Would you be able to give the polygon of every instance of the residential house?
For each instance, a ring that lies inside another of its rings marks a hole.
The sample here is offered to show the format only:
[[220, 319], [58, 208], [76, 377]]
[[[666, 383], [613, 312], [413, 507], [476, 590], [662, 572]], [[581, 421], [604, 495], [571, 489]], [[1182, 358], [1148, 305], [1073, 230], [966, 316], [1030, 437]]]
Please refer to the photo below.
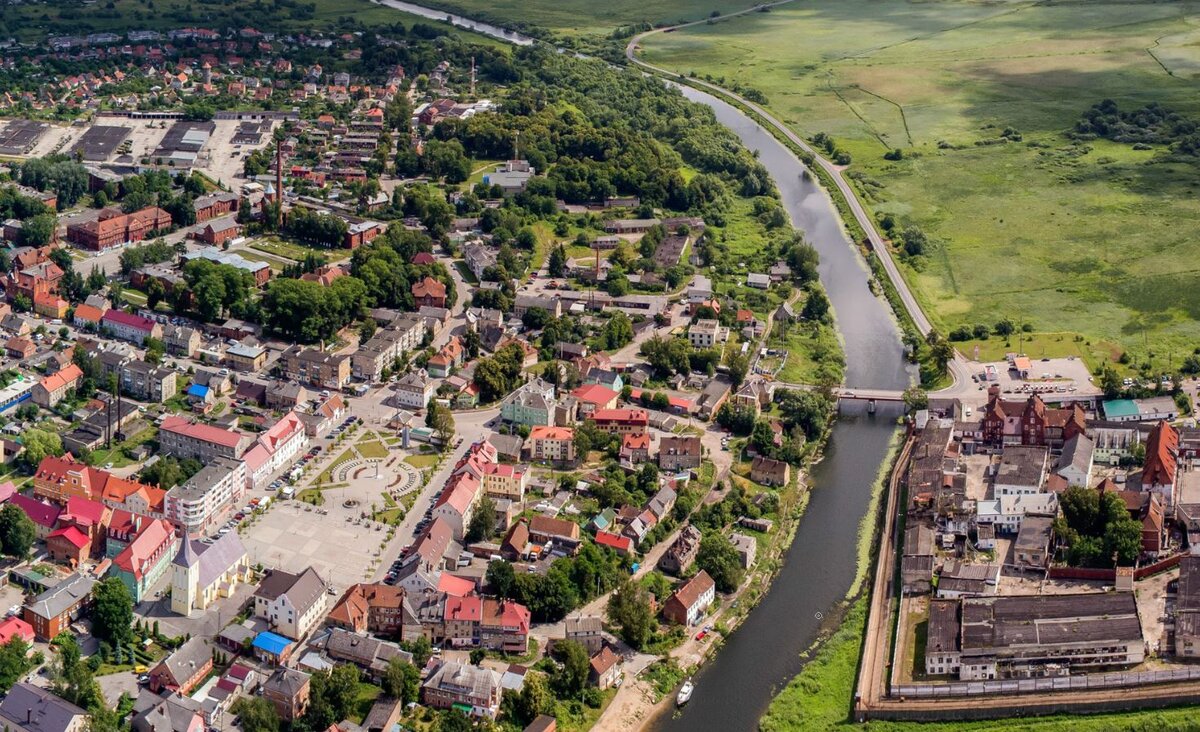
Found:
[[224, 362], [230, 369], [251, 373], [261, 371], [266, 364], [267, 356], [267, 349], [260, 345], [240, 342], [227, 348], [224, 355]]
[[297, 345], [293, 345], [284, 351], [279, 361], [280, 367], [285, 377], [296, 382], [317, 386], [323, 389], [340, 390], [348, 383], [350, 376], [350, 357], [313, 349], [302, 349]]
[[326, 617], [326, 623], [331, 626], [338, 627], [360, 634], [369, 632], [391, 637], [399, 635], [413, 613], [407, 605], [405, 589], [381, 583], [369, 584], [358, 583], [348, 588]]
[[609, 647], [605, 646], [598, 652], [591, 657], [589, 667], [589, 683], [602, 690], [610, 688], [617, 685], [621, 679], [622, 671], [621, 657], [612, 651]]
[[400, 648], [397, 644], [385, 641], [369, 636], [356, 634], [340, 628], [331, 628], [324, 644], [324, 649], [327, 656], [334, 661], [354, 664], [364, 671], [366, 676], [371, 679], [382, 679], [392, 658], [412, 663], [412, 655]]
[[286, 668], [278, 668], [262, 686], [262, 696], [272, 704], [281, 719], [290, 722], [302, 717], [307, 710], [310, 694], [310, 675], [298, 670]]
[[790, 479], [790, 467], [786, 462], [758, 455], [753, 459], [751, 467], [751, 480], [762, 485], [777, 487], [786, 486]]
[[695, 625], [715, 599], [715, 583], [705, 570], [701, 571], [688, 580], [673, 593], [664, 604], [662, 614], [667, 620], [685, 626]]
[[[619, 392], [601, 384], [587, 384], [574, 389], [571, 394], [577, 401], [579, 419], [585, 419], [591, 416], [598, 410], [611, 410], [616, 408]], [[591, 371], [602, 371], [596, 368]]]
[[688, 328], [688, 339], [693, 348], [698, 350], [715, 349], [722, 349], [728, 337], [728, 329], [720, 325], [716, 319], [699, 319]]
[[555, 387], [539, 377], [530, 380], [508, 395], [503, 401], [501, 407], [501, 418], [508, 422], [533, 427], [554, 425]]
[[529, 471], [518, 466], [504, 464], [490, 463], [485, 468], [483, 478], [483, 490], [489, 496], [496, 499], [508, 499], [519, 502], [523, 499], [525, 490], [529, 480]]
[[156, 366], [142, 361], [130, 361], [122, 366], [119, 378], [122, 392], [138, 400], [156, 403], [161, 403], [173, 397], [177, 391], [177, 373], [172, 369]]
[[1047, 408], [1039, 395], [1031, 395], [1025, 402], [1002, 399], [999, 388], [994, 386], [989, 389], [989, 400], [983, 412], [982, 429], [982, 441], [989, 445], [1019, 445], [1042, 446], [1058, 450], [1073, 435], [1086, 433], [1086, 420], [1081, 406], [1075, 404], [1068, 408], [1054, 409]]
[[629, 464], [636, 465], [649, 460], [651, 443], [651, 436], [648, 432], [641, 434], [626, 434], [623, 439], [619, 454], [621, 461]]
[[565, 639], [578, 643], [584, 647], [590, 655], [596, 655], [605, 645], [603, 630], [603, 624], [601, 618], [596, 616], [573, 616], [564, 619]]
[[33, 629], [38, 640], [48, 642], [78, 619], [90, 605], [96, 580], [89, 575], [76, 572], [28, 602], [24, 609], [23, 618]]
[[433, 670], [422, 685], [422, 700], [426, 705], [436, 709], [460, 708], [471, 716], [492, 719], [498, 714], [502, 692], [499, 674], [495, 671], [455, 661], [444, 661]]
[[213, 646], [207, 638], [197, 636], [187, 641], [150, 671], [149, 689], [157, 693], [166, 690], [188, 696], [201, 681], [205, 679], [213, 667]]
[[1079, 434], [1073, 436], [1065, 442], [1062, 453], [1055, 464], [1054, 473], [1062, 478], [1070, 485], [1086, 487], [1090, 486], [1091, 476], [1094, 462], [1094, 442], [1087, 435]]
[[[200, 348], [201, 344], [201, 337], [199, 331], [191, 327], [176, 325], [166, 325], [163, 329], [162, 337], [167, 354], [188, 358], [193, 357]], [[79, 309], [77, 307], [75, 316], [78, 316]]]
[[33, 403], [47, 409], [53, 408], [72, 390], [77, 386], [83, 376], [81, 369], [76, 364], [72, 363], [50, 375], [45, 377], [33, 387], [32, 398]]
[[429, 376], [436, 378], [445, 378], [456, 368], [462, 364], [465, 352], [462, 342], [458, 337], [454, 335], [440, 351], [428, 360], [427, 369]]
[[680, 576], [685, 574], [694, 561], [699, 549], [701, 533], [695, 526], [689, 524], [682, 530], [677, 538], [660, 558], [658, 567], [665, 572]]
[[1146, 442], [1146, 456], [1141, 475], [1141, 490], [1157, 493], [1163, 500], [1165, 507], [1168, 511], [1173, 511], [1176, 504], [1176, 493], [1178, 481], [1179, 432], [1166, 421], [1160, 421], [1154, 425]]
[[134, 704], [131, 724], [133, 732], [205, 732], [205, 707], [194, 699], [175, 693], [162, 696], [146, 688], [142, 688]]
[[161, 339], [163, 330], [161, 325], [154, 320], [115, 309], [109, 309], [103, 316], [101, 322], [101, 329], [111, 334], [114, 338], [131, 342], [140, 346], [149, 338]]
[[86, 711], [56, 695], [49, 690], [24, 681], [18, 681], [0, 702], [0, 724], [11, 732], [83, 732], [89, 727], [89, 716]]
[[618, 434], [643, 433], [648, 432], [649, 422], [649, 416], [647, 410], [625, 408], [621, 409], [596, 409], [590, 417], [601, 431]]
[[532, 540], [544, 544], [551, 541], [564, 548], [572, 554], [580, 543], [580, 530], [579, 525], [571, 521], [540, 515], [536, 515], [529, 519], [528, 531]]
[[327, 607], [326, 582], [310, 567], [300, 574], [293, 574], [280, 570], [273, 570], [265, 577], [253, 596], [256, 616], [267, 620], [272, 630], [293, 639], [302, 640], [321, 619]]
[[218, 458], [235, 459], [240, 458], [253, 442], [251, 436], [244, 433], [190, 420], [185, 417], [174, 415], [168, 417], [160, 424], [159, 435], [160, 448], [164, 454], [170, 455], [181, 459], [194, 458], [205, 464]]
[[531, 429], [529, 437], [525, 443], [524, 449], [528, 454], [531, 460], [538, 462], [572, 463], [576, 459], [573, 429], [564, 427], [536, 426]]
[[142, 601], [168, 570], [177, 552], [179, 541], [171, 524], [163, 519], [155, 519], [148, 522], [145, 528], [113, 560], [114, 574], [126, 585], [135, 604]]
[[442, 308], [446, 307], [447, 297], [447, 289], [445, 285], [432, 277], [426, 276], [412, 286], [411, 290], [415, 307], [419, 308], [423, 306]]
[[434, 395], [435, 384], [429, 377], [429, 373], [424, 369], [416, 369], [406, 373], [396, 381], [393, 388], [395, 401], [398, 405], [414, 409], [425, 409]]
[[660, 470], [672, 472], [695, 469], [700, 466], [702, 458], [702, 446], [700, 438], [695, 436], [666, 436], [661, 439], [658, 454], [658, 465]]

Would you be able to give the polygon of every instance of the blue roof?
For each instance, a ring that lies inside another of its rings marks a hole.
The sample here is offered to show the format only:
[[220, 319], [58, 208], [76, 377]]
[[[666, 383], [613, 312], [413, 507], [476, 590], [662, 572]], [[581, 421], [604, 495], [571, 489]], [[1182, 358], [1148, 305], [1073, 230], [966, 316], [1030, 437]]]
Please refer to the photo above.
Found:
[[267, 631], [258, 634], [252, 644], [254, 648], [262, 650], [273, 655], [281, 655], [293, 642], [292, 640], [283, 636]]
[[194, 397], [203, 398], [207, 397], [209, 390], [208, 386], [197, 384], [193, 384], [188, 387], [187, 394]]

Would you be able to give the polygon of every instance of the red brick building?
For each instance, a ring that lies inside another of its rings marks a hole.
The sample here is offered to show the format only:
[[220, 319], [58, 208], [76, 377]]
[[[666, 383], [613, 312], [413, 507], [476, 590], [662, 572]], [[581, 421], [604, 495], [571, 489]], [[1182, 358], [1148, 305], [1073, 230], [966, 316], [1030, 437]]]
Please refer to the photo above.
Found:
[[1038, 395], [1031, 395], [1025, 402], [1000, 399], [999, 389], [992, 387], [982, 421], [983, 439], [985, 443], [997, 446], [1005, 444], [1039, 446], [1059, 448], [1073, 436], [1086, 434], [1086, 417], [1080, 405], [1057, 409], [1048, 408]]
[[230, 217], [208, 222], [196, 235], [197, 240], [214, 246], [218, 246], [231, 239], [240, 235], [243, 227]]
[[446, 286], [433, 278], [427, 276], [412, 286], [412, 292], [415, 307], [426, 306], [444, 308], [446, 301]]
[[67, 233], [68, 240], [83, 248], [99, 251], [128, 242], [136, 242], [145, 239], [149, 233], [170, 228], [172, 221], [170, 215], [159, 207], [148, 207], [127, 215], [118, 209], [103, 209], [96, 220], [68, 226]]
[[239, 204], [239, 196], [231, 192], [218, 192], [196, 198], [194, 202], [194, 207], [196, 214], [196, 222], [200, 223], [237, 211]]

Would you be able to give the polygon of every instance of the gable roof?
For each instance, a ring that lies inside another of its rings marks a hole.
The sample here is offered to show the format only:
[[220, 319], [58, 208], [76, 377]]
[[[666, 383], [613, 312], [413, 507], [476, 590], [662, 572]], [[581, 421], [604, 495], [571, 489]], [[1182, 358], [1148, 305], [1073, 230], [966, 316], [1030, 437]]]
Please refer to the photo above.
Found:
[[76, 364], [72, 363], [56, 372], [42, 379], [40, 386], [48, 392], [54, 392], [62, 388], [71, 386], [82, 377], [82, 371]]

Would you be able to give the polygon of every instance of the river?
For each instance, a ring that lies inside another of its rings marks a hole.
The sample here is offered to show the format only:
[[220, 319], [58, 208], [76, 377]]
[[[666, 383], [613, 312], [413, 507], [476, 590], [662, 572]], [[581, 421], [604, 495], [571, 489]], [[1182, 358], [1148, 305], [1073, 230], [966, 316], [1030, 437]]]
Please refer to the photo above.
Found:
[[[857, 533], [900, 413], [899, 407], [881, 407], [876, 415], [867, 415], [864, 404], [842, 408], [823, 458], [811, 473], [811, 496], [781, 569], [762, 601], [727, 639], [715, 658], [695, 676], [696, 693], [681, 713], [656, 719], [650, 727], [668, 732], [736, 732], [755, 729], [772, 698], [804, 666], [800, 654], [817, 639], [824, 619], [846, 595], [857, 569]], [[829, 295], [847, 360], [846, 383], [849, 387], [897, 390], [907, 387], [915, 376], [906, 365], [898, 328], [887, 303], [870, 292], [868, 268], [844, 231], [837, 212], [827, 194], [806, 175], [803, 164], [770, 133], [733, 106], [707, 93], [686, 86], [680, 87], [686, 98], [711, 108], [720, 122], [735, 132], [746, 146], [755, 152], [773, 178], [793, 223], [820, 252], [820, 278]], [[393, 7], [444, 21], [446, 14], [395, 0], [375, 0]], [[459, 19], [492, 36], [511, 41], [510, 31], [464, 19]]]
[[532, 37], [504, 28], [439, 10], [413, 4], [399, 0], [371, 0], [375, 3], [414, 15], [434, 20], [451, 23], [452, 25], [497, 38], [506, 42], [523, 46], [531, 45], [536, 41]]

